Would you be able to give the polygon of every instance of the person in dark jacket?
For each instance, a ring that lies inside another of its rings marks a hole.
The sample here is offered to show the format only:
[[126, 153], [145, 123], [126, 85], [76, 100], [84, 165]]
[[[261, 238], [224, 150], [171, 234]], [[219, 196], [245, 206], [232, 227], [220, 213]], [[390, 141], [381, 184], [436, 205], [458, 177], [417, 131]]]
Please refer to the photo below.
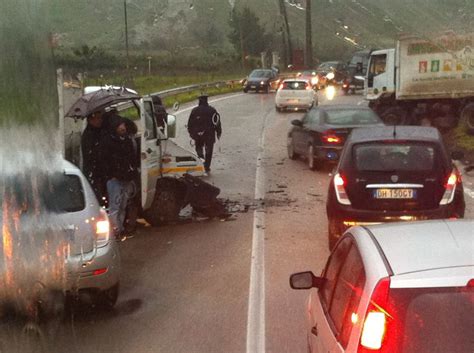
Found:
[[103, 116], [102, 112], [95, 112], [87, 117], [87, 126], [84, 131], [81, 138], [81, 146], [83, 162], [83, 172], [90, 183], [97, 198], [103, 207], [106, 203], [106, 196], [105, 175], [100, 160], [100, 153], [102, 141], [104, 135], [103, 120]]
[[168, 113], [167, 113], [162, 101], [160, 97], [156, 95], [155, 94], [152, 98], [153, 105], [156, 123], [157, 123], [157, 126], [163, 130], [165, 128], [167, 121]]
[[191, 138], [195, 141], [196, 152], [199, 157], [205, 160], [204, 164], [206, 173], [209, 173], [213, 154], [213, 148], [216, 138], [220, 139], [222, 133], [222, 129], [219, 115], [215, 108], [214, 108], [208, 104], [208, 95], [201, 95], [199, 98], [199, 105], [192, 110], [189, 118], [187, 127]]
[[124, 223], [126, 214], [126, 210], [130, 195], [133, 190], [133, 186], [132, 182], [137, 178], [138, 174], [136, 163], [136, 155], [134, 145], [127, 130], [127, 121], [121, 117], [117, 115], [111, 117], [109, 123], [110, 129], [103, 141], [101, 152], [101, 160], [104, 166], [104, 170], [107, 182], [106, 184], [107, 188], [110, 220], [116, 237], [120, 237], [124, 236]]

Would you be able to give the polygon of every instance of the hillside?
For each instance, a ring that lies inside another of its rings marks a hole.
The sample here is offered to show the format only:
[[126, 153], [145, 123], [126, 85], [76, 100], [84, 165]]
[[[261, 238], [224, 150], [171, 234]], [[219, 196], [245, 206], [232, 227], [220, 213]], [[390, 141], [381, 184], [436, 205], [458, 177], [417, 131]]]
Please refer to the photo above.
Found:
[[[379, 47], [392, 46], [398, 34], [404, 32], [418, 33], [428, 37], [434, 32], [451, 29], [463, 31], [474, 27], [474, 1], [469, 0], [319, 0], [313, 2], [313, 38], [315, 55], [322, 59], [346, 56], [358, 47]], [[278, 12], [278, 0], [127, 0], [130, 44], [134, 51], [143, 52], [166, 51], [173, 53], [197, 51], [215, 47], [231, 52], [232, 48], [227, 39], [230, 13], [233, 4], [238, 7], [248, 6], [255, 12], [267, 30], [276, 36], [280, 35], [282, 22]], [[124, 49], [124, 23], [123, 2], [119, 0], [51, 0], [52, 30], [60, 35], [60, 43], [63, 48], [75, 47], [82, 44], [95, 45], [110, 50]], [[286, 0], [292, 38], [295, 47], [303, 48], [304, 38], [304, 11], [298, 3], [304, 4], [305, 0]]]

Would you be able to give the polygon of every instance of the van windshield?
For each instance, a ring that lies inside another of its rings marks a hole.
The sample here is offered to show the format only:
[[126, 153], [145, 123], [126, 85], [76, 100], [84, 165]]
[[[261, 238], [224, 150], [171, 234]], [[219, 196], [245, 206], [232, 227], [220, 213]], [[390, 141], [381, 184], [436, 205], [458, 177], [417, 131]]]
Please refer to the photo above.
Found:
[[[397, 330], [399, 334], [393, 347], [393, 353], [468, 353], [472, 352], [472, 329], [474, 325], [473, 305], [474, 299], [474, 288], [469, 286], [464, 288], [417, 288], [391, 289], [390, 296], [397, 309], [393, 314], [394, 318], [398, 323]], [[391, 339], [390, 335], [396, 333], [388, 330], [386, 338]]]

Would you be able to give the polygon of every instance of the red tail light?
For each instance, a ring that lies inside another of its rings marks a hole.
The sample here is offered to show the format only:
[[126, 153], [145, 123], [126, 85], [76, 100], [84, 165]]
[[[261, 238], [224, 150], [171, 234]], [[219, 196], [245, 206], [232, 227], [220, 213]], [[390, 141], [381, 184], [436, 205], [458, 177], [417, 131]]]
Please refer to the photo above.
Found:
[[449, 204], [453, 201], [457, 184], [460, 180], [457, 174], [453, 171], [449, 176], [445, 184], [445, 191], [442, 198], [440, 202], [440, 205], [445, 205]]
[[365, 353], [377, 351], [384, 351], [388, 352], [390, 350], [383, 350], [386, 337], [390, 333], [387, 328], [389, 320], [393, 317], [387, 312], [390, 286], [390, 279], [387, 277], [380, 280], [376, 286], [373, 293], [368, 307], [366, 313], [363, 325], [358, 353]]
[[96, 229], [96, 239], [97, 245], [98, 247], [106, 245], [108, 243], [110, 235], [110, 223], [107, 214], [105, 210], [101, 209], [100, 212], [100, 217], [97, 219], [95, 227]]
[[280, 90], [284, 88], [284, 84], [282, 82], [279, 87], [279, 91]]
[[340, 144], [342, 141], [342, 139], [336, 135], [335, 134], [333, 131], [329, 130], [322, 135], [322, 140], [324, 143], [335, 144]]
[[345, 205], [351, 205], [351, 203], [346, 192], [345, 187], [346, 182], [344, 178], [341, 174], [337, 173], [334, 177], [334, 184], [336, 196], [339, 203]]

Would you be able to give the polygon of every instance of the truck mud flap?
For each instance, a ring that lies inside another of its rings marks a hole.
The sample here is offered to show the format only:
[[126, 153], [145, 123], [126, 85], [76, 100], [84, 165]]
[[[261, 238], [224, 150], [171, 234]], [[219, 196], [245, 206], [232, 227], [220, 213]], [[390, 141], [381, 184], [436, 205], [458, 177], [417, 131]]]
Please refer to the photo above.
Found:
[[189, 174], [184, 174], [182, 180], [185, 184], [187, 189], [186, 195], [185, 204], [190, 204], [195, 212], [207, 217], [219, 217], [224, 218], [229, 216], [229, 215], [223, 202], [216, 197], [220, 194], [220, 189], [196, 177]]

